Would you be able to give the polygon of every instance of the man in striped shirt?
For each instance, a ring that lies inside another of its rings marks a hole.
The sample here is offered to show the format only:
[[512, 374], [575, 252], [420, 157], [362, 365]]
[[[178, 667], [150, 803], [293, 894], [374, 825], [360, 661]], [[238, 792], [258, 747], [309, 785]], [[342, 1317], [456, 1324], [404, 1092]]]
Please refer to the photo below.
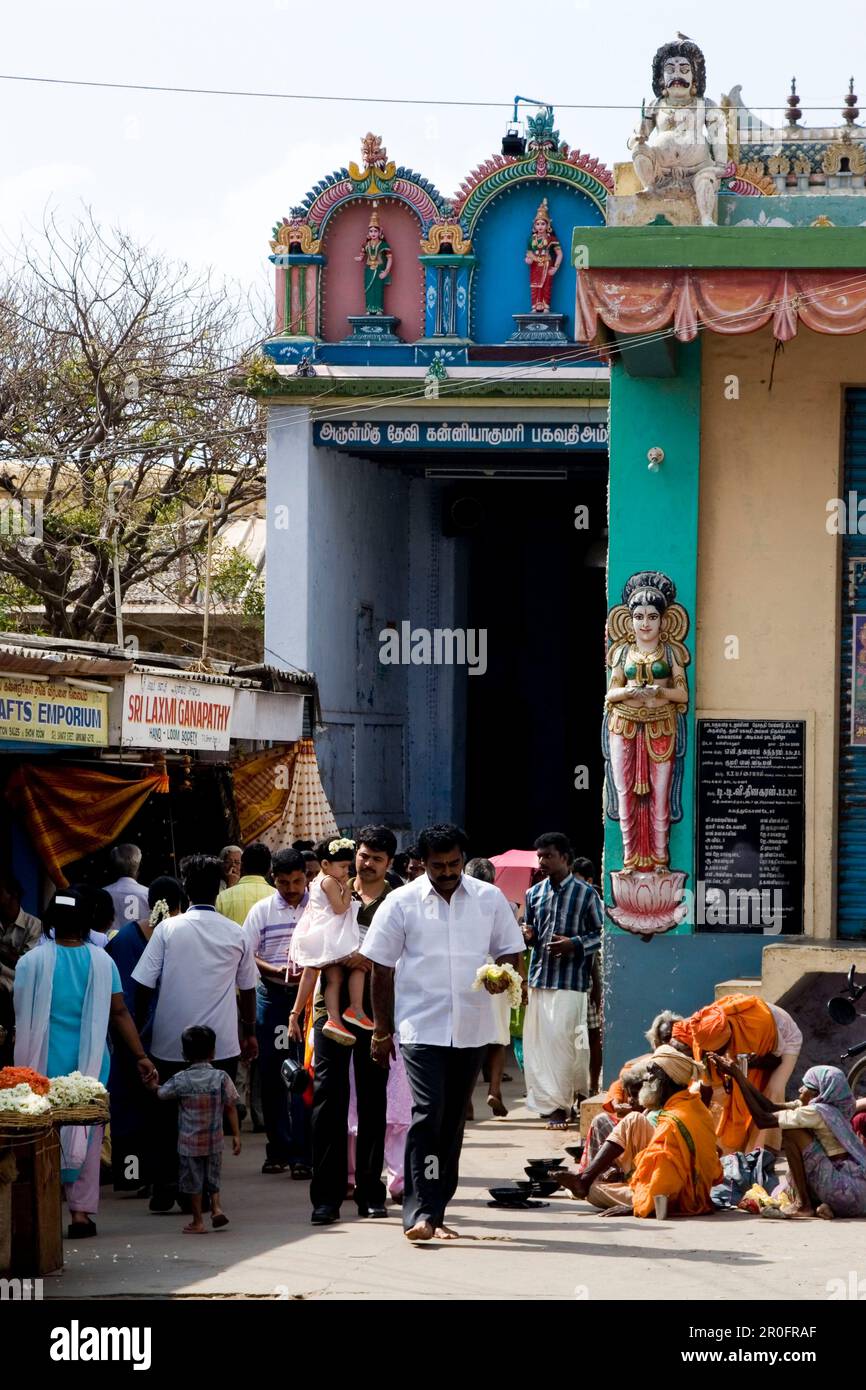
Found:
[[288, 1039], [288, 1019], [297, 995], [299, 976], [287, 981], [286, 972], [291, 936], [308, 900], [304, 859], [299, 852], [287, 848], [274, 854], [272, 870], [276, 891], [252, 905], [244, 923], [244, 932], [250, 942], [260, 977], [256, 998], [256, 1033], [259, 1045], [259, 1068], [263, 1117], [267, 1134], [267, 1149], [263, 1173], [282, 1173], [289, 1164], [294, 1178], [309, 1178], [311, 1162], [308, 1111], [302, 1096], [288, 1093], [281, 1076], [282, 1062], [288, 1057], [303, 1063], [303, 1046]]
[[527, 891], [525, 938], [532, 948], [528, 980], [529, 996], [524, 1028], [524, 1054], [528, 1106], [541, 1114], [550, 1129], [566, 1129], [576, 1097], [588, 1093], [589, 1075], [588, 997], [593, 959], [600, 947], [603, 924], [601, 901], [594, 889], [571, 872], [573, 853], [566, 836], [555, 831], [540, 836], [535, 843], [540, 867], [547, 877]]

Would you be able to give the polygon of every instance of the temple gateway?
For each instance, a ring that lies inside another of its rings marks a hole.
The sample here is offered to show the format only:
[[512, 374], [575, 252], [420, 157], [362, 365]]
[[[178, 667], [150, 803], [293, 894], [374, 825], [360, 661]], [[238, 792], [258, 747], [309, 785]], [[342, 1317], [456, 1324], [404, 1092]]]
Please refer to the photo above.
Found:
[[835, 124], [805, 127], [794, 83], [778, 125], [765, 124], [744, 105], [737, 85], [713, 99], [707, 82], [730, 82], [690, 40], [675, 40], [647, 59], [649, 100], [635, 94], [635, 131], [613, 172], [561, 139], [552, 107], [541, 108], [447, 198], [368, 133], [359, 161], [328, 175], [272, 229], [276, 324], [256, 386], [269, 407], [267, 660], [318, 672], [326, 730], [318, 745], [324, 783], [341, 826], [384, 820], [401, 833], [444, 818], [464, 821], [480, 854], [528, 843], [544, 829], [565, 829], [580, 852], [604, 864], [609, 1055], [637, 1055], [646, 998], [686, 1013], [733, 980], [780, 1003], [866, 954], [866, 507], [866, 141], [852, 81]]

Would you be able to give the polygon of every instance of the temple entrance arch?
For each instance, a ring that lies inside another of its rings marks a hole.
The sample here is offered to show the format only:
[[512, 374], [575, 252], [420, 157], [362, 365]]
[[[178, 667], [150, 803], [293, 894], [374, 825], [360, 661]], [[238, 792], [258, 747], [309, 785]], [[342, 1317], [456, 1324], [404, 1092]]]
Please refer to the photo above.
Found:
[[477, 853], [492, 853], [515, 844], [529, 844], [544, 828], [560, 828], [571, 834], [580, 853], [599, 859], [601, 844], [601, 756], [598, 713], [604, 693], [603, 653], [592, 635], [603, 631], [605, 607], [607, 432], [596, 411], [522, 405], [521, 409], [465, 412], [462, 421], [404, 408], [403, 419], [346, 416], [314, 423], [307, 472], [308, 514], [309, 660], [327, 700], [318, 752], [323, 778], [341, 827], [355, 827], [378, 818], [409, 834], [430, 821], [455, 818], [465, 822]]

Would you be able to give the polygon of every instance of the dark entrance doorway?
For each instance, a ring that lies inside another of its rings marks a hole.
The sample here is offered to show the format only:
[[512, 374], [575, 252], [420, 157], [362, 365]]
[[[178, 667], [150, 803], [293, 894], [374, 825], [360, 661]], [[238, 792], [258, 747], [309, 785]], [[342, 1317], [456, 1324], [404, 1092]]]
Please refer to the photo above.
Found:
[[487, 672], [466, 680], [466, 824], [475, 853], [493, 853], [512, 847], [527, 848], [543, 830], [561, 830], [570, 836], [576, 850], [599, 866], [603, 839], [600, 728], [605, 687], [604, 656], [607, 460], [601, 457], [564, 472], [559, 480], [539, 472], [529, 480], [500, 477], [453, 482], [443, 496], [443, 526], [466, 539], [465, 626], [486, 631]]

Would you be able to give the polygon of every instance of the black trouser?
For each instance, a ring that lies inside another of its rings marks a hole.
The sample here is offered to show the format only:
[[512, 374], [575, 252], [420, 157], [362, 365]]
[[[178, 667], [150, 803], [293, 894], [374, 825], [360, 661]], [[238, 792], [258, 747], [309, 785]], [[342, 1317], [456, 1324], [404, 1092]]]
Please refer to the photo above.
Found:
[[288, 1092], [281, 1074], [282, 1063], [288, 1057], [303, 1065], [305, 1044], [292, 1041], [284, 1042], [282, 1035], [287, 1031], [289, 1013], [296, 1000], [298, 985], [288, 986], [269, 981], [259, 983], [257, 991], [256, 1034], [259, 1046], [257, 1065], [261, 1091], [261, 1105], [267, 1136], [267, 1160], [278, 1165], [295, 1164], [310, 1166], [309, 1110], [303, 1095]]
[[315, 1066], [312, 1123], [313, 1176], [310, 1192], [312, 1205], [339, 1209], [346, 1195], [348, 1179], [348, 1115], [350, 1095], [349, 1066], [354, 1065], [358, 1126], [356, 1153], [355, 1198], [359, 1208], [386, 1205], [386, 1189], [383, 1180], [387, 1071], [372, 1061], [370, 1054], [370, 1032], [347, 1024], [357, 1039], [353, 1047], [335, 1041], [321, 1032], [327, 1017], [322, 1017], [315, 1022]]
[[0, 1066], [12, 1066], [14, 1057], [14, 1018], [13, 999], [11, 990], [0, 984], [0, 1029], [5, 1030], [5, 1042], [0, 1042]]
[[[178, 1102], [159, 1100], [154, 1125], [152, 1162], [153, 1182], [153, 1197], [157, 1200], [171, 1196], [176, 1198], [178, 1185]], [[152, 1057], [159, 1073], [160, 1085], [164, 1083], [188, 1065], [185, 1061], [170, 1061]], [[228, 1059], [216, 1060], [211, 1064], [226, 1073], [234, 1083], [236, 1078], [239, 1056]]]
[[462, 1148], [466, 1109], [487, 1047], [461, 1048], [415, 1044], [400, 1044], [413, 1099], [412, 1123], [407, 1136], [405, 1164], [403, 1214], [404, 1229], [409, 1229], [420, 1221], [427, 1220], [435, 1227], [443, 1224], [446, 1209], [457, 1188], [459, 1159]]
[[114, 1046], [108, 1083], [110, 1098], [110, 1124], [113, 1185], [116, 1191], [133, 1191], [152, 1182], [154, 1134], [165, 1117], [160, 1113], [163, 1106], [154, 1093], [143, 1086], [133, 1053], [122, 1043]]

